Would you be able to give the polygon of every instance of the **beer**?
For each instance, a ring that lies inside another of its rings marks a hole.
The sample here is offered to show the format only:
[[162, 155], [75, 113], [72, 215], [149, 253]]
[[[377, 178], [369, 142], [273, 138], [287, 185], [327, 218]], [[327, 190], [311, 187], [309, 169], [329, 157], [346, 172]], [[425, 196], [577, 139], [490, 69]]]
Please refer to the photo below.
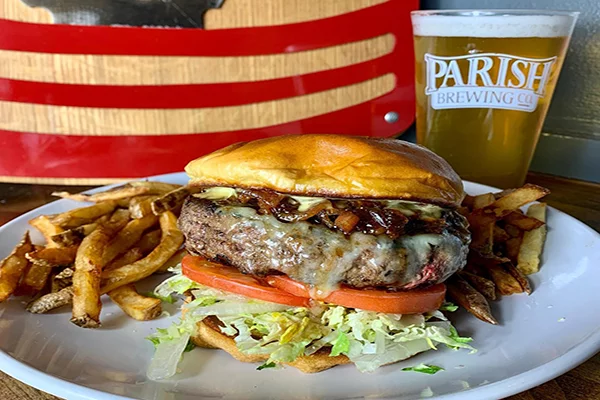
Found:
[[529, 15], [518, 11], [497, 13], [480, 11], [431, 12], [421, 11], [412, 14], [416, 63], [417, 141], [446, 159], [463, 178], [503, 188], [516, 187], [523, 184], [533, 155], [564, 58], [576, 16], [572, 13]]

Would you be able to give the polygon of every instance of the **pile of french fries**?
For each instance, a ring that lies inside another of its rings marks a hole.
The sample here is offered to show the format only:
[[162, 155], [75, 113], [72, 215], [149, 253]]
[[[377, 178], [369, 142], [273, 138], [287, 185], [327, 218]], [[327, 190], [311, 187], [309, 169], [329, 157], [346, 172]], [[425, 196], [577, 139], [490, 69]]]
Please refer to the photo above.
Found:
[[71, 322], [83, 328], [95, 328], [100, 326], [101, 296], [106, 294], [128, 315], [137, 320], [152, 320], [162, 313], [161, 300], [138, 293], [135, 283], [153, 274], [163, 272], [179, 263], [184, 254], [182, 249], [183, 237], [177, 226], [177, 218], [184, 200], [194, 189], [188, 187], [158, 182], [143, 181], [130, 183], [96, 194], [73, 194], [62, 192], [53, 194], [60, 197], [94, 204], [55, 215], [41, 215], [28, 222], [41, 232], [47, 243], [40, 245], [33, 244], [27, 231], [11, 254], [0, 263], [0, 303], [13, 295], [32, 297], [26, 308], [31, 313], [45, 313], [62, 306], [72, 305]]
[[526, 276], [536, 272], [540, 269], [540, 259], [546, 234], [546, 203], [531, 204], [525, 215], [520, 208], [545, 196], [550, 192], [546, 189], [532, 184], [527, 184], [520, 188], [466, 197], [460, 211], [469, 221], [472, 240], [466, 267], [448, 280], [447, 289], [449, 297], [479, 319], [492, 324], [498, 323], [491, 311], [488, 300], [495, 300], [500, 296], [505, 296], [523, 292], [530, 294], [532, 289]]

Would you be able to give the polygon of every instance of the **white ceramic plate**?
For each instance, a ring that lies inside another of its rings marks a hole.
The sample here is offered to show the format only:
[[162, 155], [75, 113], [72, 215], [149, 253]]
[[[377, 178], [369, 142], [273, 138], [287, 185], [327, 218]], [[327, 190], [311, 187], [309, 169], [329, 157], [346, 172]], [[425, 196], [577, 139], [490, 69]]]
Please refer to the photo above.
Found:
[[[69, 400], [130, 398], [179, 400], [209, 398], [267, 399], [272, 398], [318, 399], [377, 398], [414, 399], [433, 394], [443, 399], [497, 399], [528, 389], [554, 378], [581, 363], [600, 350], [600, 314], [596, 311], [600, 300], [600, 235], [574, 218], [550, 208], [548, 219], [549, 231], [544, 253], [542, 271], [530, 277], [534, 290], [532, 296], [518, 295], [504, 298], [493, 305], [495, 314], [501, 322], [501, 326], [490, 326], [461, 311], [451, 316], [461, 334], [475, 338], [474, 344], [479, 350], [476, 354], [446, 349], [430, 351], [403, 362], [382, 368], [374, 374], [361, 374], [350, 364], [312, 375], [305, 375], [294, 369], [256, 371], [255, 365], [238, 362], [222, 351], [197, 349], [185, 355], [181, 368], [182, 372], [169, 381], [157, 383], [146, 379], [145, 371], [153, 352], [152, 344], [144, 339], [155, 327], [167, 327], [177, 316], [146, 322], [136, 322], [128, 318], [113, 304], [106, 300], [102, 313], [103, 328], [96, 330], [82, 330], [69, 322], [69, 311], [65, 309], [46, 315], [28, 314], [19, 298], [0, 305], [0, 368], [8, 374], [32, 386]], [[27, 221], [36, 215], [57, 213], [78, 206], [74, 201], [59, 200], [24, 215], [0, 228], [0, 258], [5, 257], [28, 227]], [[414, 365], [422, 362], [442, 366], [446, 371], [431, 375], [400, 371], [402, 367]], [[154, 179], [184, 184], [188, 178], [182, 173], [162, 176]], [[466, 190], [471, 194], [490, 192], [493, 188], [466, 182]], [[155, 282], [147, 282], [149, 291]], [[33, 237], [41, 243], [41, 236]], [[176, 306], [170, 310], [176, 315]]]

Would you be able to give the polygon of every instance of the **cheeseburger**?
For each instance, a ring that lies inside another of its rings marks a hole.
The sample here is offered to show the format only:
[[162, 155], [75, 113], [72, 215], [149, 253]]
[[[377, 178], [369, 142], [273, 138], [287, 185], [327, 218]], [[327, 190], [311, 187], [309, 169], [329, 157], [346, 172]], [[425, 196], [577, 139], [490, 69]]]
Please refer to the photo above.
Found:
[[223, 349], [240, 361], [261, 363], [259, 369], [286, 364], [306, 372], [318, 372], [339, 364], [352, 363], [361, 371], [371, 371], [441, 345], [472, 349], [440, 311], [445, 297], [444, 281], [465, 265], [470, 237], [466, 220], [457, 210], [464, 196], [461, 179], [444, 160], [423, 147], [392, 139], [375, 139], [335, 135], [291, 135], [235, 144], [190, 162], [186, 168], [194, 193], [184, 203], [179, 220], [188, 253], [174, 275], [155, 289], [158, 297], [178, 293], [186, 296], [182, 319], [176, 326], [158, 332], [150, 338], [158, 346], [149, 376], [160, 379], [175, 373], [176, 361], [190, 342], [202, 347]]

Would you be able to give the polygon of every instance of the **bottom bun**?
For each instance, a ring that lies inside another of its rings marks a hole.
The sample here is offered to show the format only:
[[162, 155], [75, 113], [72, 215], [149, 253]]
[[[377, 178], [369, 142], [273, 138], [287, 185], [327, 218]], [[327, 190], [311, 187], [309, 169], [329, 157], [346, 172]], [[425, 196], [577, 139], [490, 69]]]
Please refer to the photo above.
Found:
[[[195, 335], [191, 337], [192, 342], [197, 346], [205, 348], [218, 349], [222, 349], [239, 361], [251, 363], [262, 363], [268, 360], [269, 356], [257, 354], [249, 355], [242, 353], [237, 347], [234, 340], [230, 337], [216, 330], [219, 322], [207, 320], [198, 323]], [[350, 363], [350, 361], [345, 355], [333, 356], [329, 355], [329, 348], [322, 349], [309, 356], [300, 356], [295, 361], [284, 364], [298, 369], [305, 373], [316, 373], [334, 367], [338, 365]], [[212, 318], [216, 317], [208, 317], [207, 319]]]

